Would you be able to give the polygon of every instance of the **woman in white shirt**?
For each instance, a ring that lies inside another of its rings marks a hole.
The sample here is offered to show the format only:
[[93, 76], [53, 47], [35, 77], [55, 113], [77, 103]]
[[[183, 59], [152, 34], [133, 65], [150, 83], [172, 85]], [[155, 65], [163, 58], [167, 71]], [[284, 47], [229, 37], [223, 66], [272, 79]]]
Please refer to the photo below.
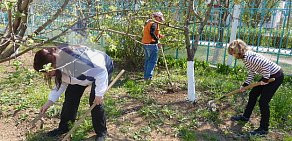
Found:
[[[36, 52], [34, 60], [34, 68], [36, 71], [43, 72], [49, 83], [51, 82], [51, 78], [55, 77], [55, 86], [49, 95], [48, 101], [41, 107], [40, 112], [45, 113], [49, 107], [53, 105], [53, 103], [57, 101], [63, 92], [65, 92], [65, 100], [63, 104], [61, 115], [61, 119], [58, 128], [48, 132], [48, 136], [58, 136], [65, 133], [69, 131], [69, 122], [74, 122], [75, 120], [81, 97], [84, 91], [87, 86], [91, 85], [91, 91], [89, 101], [91, 106], [95, 101], [98, 105], [91, 111], [92, 119], [92, 123], [95, 131], [97, 135], [97, 140], [104, 140], [107, 132], [106, 123], [106, 119], [104, 110], [102, 105], [103, 101], [103, 96], [107, 89], [111, 74], [113, 71], [113, 63], [110, 57], [106, 54], [100, 51], [93, 50], [85, 46], [75, 46], [63, 45], [55, 48], [47, 48]], [[44, 66], [49, 64], [51, 64], [51, 69], [45, 69]]]

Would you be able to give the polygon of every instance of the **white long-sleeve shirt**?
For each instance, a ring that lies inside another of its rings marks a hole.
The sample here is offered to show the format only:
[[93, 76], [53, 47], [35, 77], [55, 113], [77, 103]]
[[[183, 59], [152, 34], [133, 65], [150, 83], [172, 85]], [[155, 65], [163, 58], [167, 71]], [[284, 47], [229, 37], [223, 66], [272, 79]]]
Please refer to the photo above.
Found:
[[73, 50], [72, 52], [65, 47], [61, 48], [59, 53], [60, 55], [60, 62], [57, 58], [57, 69], [59, 66], [62, 73], [62, 82], [59, 88], [60, 89], [54, 88], [49, 95], [49, 100], [55, 102], [58, 100], [62, 93], [64, 93], [69, 83], [70, 84], [76, 84], [84, 86], [92, 85], [90, 84], [95, 83], [95, 96], [103, 96], [108, 86], [108, 72], [107, 67], [112, 67], [112, 62], [110, 58], [106, 54], [102, 52], [90, 49], [84, 46], [78, 46], [78, 48]]

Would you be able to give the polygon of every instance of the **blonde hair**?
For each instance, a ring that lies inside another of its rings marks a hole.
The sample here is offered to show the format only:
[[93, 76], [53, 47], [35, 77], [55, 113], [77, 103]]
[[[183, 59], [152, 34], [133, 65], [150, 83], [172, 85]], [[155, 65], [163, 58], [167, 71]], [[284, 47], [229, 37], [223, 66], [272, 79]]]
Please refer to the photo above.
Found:
[[238, 59], [242, 59], [244, 55], [249, 49], [246, 43], [240, 39], [238, 39], [233, 41], [229, 44], [228, 49], [228, 54], [233, 55], [234, 53], [236, 57], [237, 56], [236, 58]]

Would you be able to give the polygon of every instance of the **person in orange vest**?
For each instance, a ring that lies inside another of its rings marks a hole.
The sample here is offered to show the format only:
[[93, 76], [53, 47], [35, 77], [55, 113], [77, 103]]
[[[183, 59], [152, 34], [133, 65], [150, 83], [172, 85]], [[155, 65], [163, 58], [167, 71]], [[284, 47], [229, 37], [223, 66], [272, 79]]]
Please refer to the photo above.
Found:
[[154, 19], [155, 20], [149, 19], [147, 20], [143, 30], [143, 34], [142, 41], [144, 49], [145, 54], [144, 71], [144, 80], [151, 80], [153, 75], [154, 69], [156, 65], [158, 58], [158, 47], [160, 46], [159, 41], [159, 39], [164, 37], [165, 36], [159, 33], [160, 32], [159, 23], [158, 23], [154, 21], [162, 22], [164, 21], [163, 14], [160, 12], [156, 12], [152, 14], [152, 16]]

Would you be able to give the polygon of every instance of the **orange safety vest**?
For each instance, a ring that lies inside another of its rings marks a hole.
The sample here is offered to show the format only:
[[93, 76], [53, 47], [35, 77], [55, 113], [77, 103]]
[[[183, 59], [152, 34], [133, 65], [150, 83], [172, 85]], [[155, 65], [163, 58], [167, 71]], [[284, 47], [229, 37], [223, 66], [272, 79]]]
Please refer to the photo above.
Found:
[[[149, 21], [145, 26], [143, 32], [142, 43], [146, 44], [150, 44], [151, 42], [155, 42], [154, 38], [152, 38], [151, 34], [150, 36], [150, 31], [151, 25], [155, 22]], [[160, 38], [159, 29], [160, 31], [159, 26], [159, 24], [158, 24], [156, 29], [154, 33], [158, 38]]]

